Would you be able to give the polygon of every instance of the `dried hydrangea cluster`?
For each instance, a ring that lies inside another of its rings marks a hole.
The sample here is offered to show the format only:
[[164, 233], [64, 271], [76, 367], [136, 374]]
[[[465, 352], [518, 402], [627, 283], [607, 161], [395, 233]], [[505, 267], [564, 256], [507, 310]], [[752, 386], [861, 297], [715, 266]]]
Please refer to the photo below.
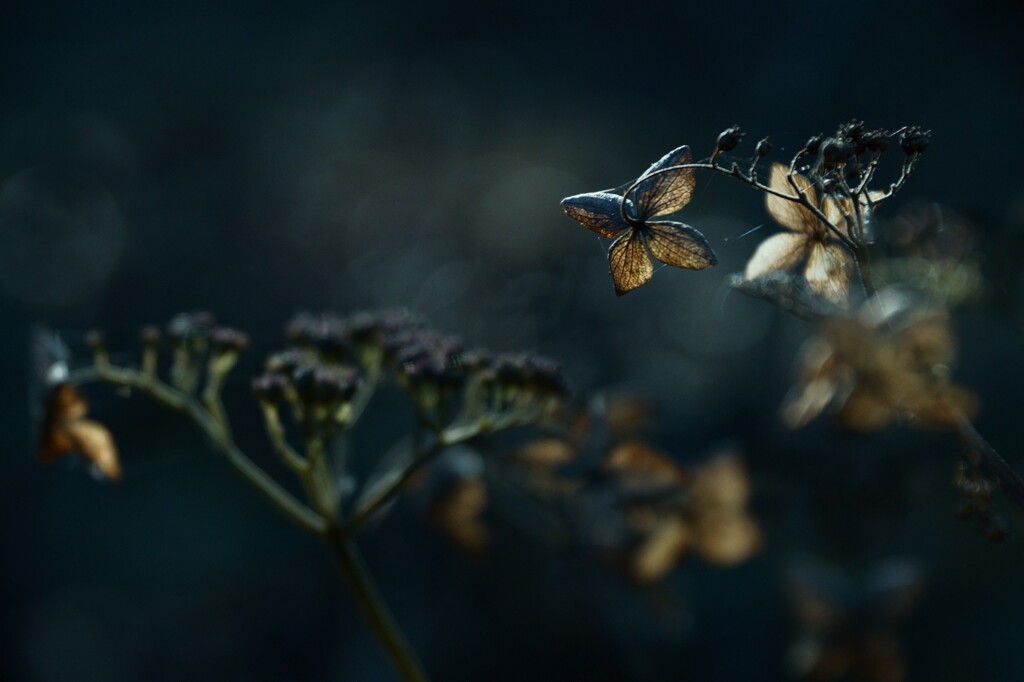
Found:
[[718, 566], [733, 566], [745, 561], [761, 548], [761, 531], [747, 508], [750, 495], [750, 485], [740, 457], [730, 453], [720, 454], [697, 466], [684, 469], [667, 456], [638, 441], [622, 443], [610, 452], [602, 464], [602, 470], [607, 476], [605, 484], [612, 503], [605, 511], [609, 515], [621, 514], [623, 533], [614, 549], [630, 575], [639, 582], [653, 582], [663, 577], [690, 553], [695, 553], [708, 563]]
[[344, 318], [329, 314], [300, 314], [288, 324], [286, 334], [292, 346], [267, 358], [266, 373], [253, 383], [263, 403], [286, 402], [298, 420], [311, 428], [330, 429], [349, 426], [358, 416], [366, 396], [388, 375], [407, 391], [423, 422], [439, 434], [447, 427], [469, 428], [480, 433], [538, 420], [557, 406], [569, 395], [569, 385], [557, 364], [547, 359], [523, 354], [493, 354], [483, 349], [465, 350], [460, 338], [444, 335], [428, 327], [423, 320], [404, 311], [387, 311], [372, 313], [360, 313]]
[[524, 485], [536, 495], [559, 502], [568, 513], [569, 533], [604, 557], [608, 563], [640, 584], [660, 581], [688, 555], [695, 554], [714, 566], [732, 566], [747, 560], [762, 547], [761, 528], [749, 511], [750, 483], [740, 456], [731, 450], [720, 452], [695, 465], [684, 467], [637, 436], [633, 418], [624, 423], [619, 419], [625, 411], [619, 400], [593, 406], [576, 420], [571, 438], [544, 438], [528, 443], [514, 458], [518, 467], [528, 473]]
[[[572, 196], [561, 201], [567, 215], [598, 235], [615, 239], [609, 250], [609, 263], [616, 292], [619, 296], [647, 283], [654, 272], [649, 255], [667, 264], [690, 269], [704, 269], [718, 262], [702, 233], [685, 224], [650, 219], [678, 212], [690, 202], [695, 187], [694, 170], [707, 170], [729, 175], [764, 193], [769, 214], [787, 231], [770, 237], [759, 246], [737, 284], [741, 290], [768, 298], [781, 287], [778, 272], [800, 280], [818, 299], [842, 307], [848, 306], [853, 279], [866, 258], [865, 248], [874, 240], [874, 208], [901, 188], [929, 144], [931, 132], [908, 126], [895, 131], [867, 130], [862, 122], [854, 121], [839, 126], [832, 136], [813, 135], [786, 164], [772, 163], [767, 184], [762, 180], [759, 166], [774, 148], [767, 137], [757, 142], [749, 167], [721, 159], [740, 145], [745, 135], [736, 125], [720, 133], [713, 153], [706, 162], [692, 162], [689, 147], [683, 146], [669, 153], [619, 193], [609, 190]], [[882, 158], [893, 139], [904, 153], [898, 176], [886, 189], [871, 189]]]
[[803, 351], [798, 383], [783, 409], [783, 420], [792, 428], [802, 427], [827, 408], [834, 410], [839, 423], [849, 429], [863, 432], [877, 431], [899, 420], [921, 428], [955, 429], [962, 419], [974, 415], [976, 399], [969, 391], [953, 383], [949, 375], [957, 352], [946, 312], [918, 305], [912, 296], [901, 290], [885, 289], [864, 303], [856, 315], [831, 317], [823, 323], [819, 335], [807, 341]]

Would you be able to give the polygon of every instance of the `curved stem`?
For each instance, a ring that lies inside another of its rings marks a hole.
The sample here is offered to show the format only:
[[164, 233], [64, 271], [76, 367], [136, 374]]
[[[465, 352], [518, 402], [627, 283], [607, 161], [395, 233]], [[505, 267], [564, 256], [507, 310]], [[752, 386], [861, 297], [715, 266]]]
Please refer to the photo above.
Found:
[[957, 416], [956, 428], [961, 439], [971, 454], [992, 470], [1004, 492], [1020, 507], [1024, 510], [1024, 481], [989, 443], [979, 434], [971, 422], [962, 413]]
[[420, 662], [395, 622], [394, 618], [385, 604], [369, 574], [355, 545], [343, 535], [336, 526], [327, 533], [327, 540], [341, 575], [362, 616], [397, 671], [406, 682], [427, 682], [428, 678]]
[[222, 452], [238, 472], [289, 518], [302, 528], [316, 535], [323, 535], [328, 528], [325, 521], [293, 496], [251, 460], [234, 443], [218, 421], [194, 398], [164, 383], [136, 370], [105, 364], [77, 372], [69, 378], [73, 383], [81, 383], [91, 380], [99, 380], [140, 391], [164, 406], [174, 410], [184, 412], [206, 435], [217, 449]]

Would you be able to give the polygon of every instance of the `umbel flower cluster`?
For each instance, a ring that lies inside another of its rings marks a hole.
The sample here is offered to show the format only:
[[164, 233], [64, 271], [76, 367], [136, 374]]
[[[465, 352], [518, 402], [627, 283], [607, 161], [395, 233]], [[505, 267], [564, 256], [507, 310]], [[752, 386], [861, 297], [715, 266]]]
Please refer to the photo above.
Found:
[[[252, 386], [262, 408], [266, 432], [280, 463], [299, 477], [305, 497], [300, 498], [240, 449], [234, 438], [228, 413], [222, 402], [223, 386], [249, 343], [245, 333], [219, 325], [209, 313], [178, 314], [165, 328], [146, 327], [140, 333], [141, 351], [137, 364], [114, 364], [102, 333], [89, 333], [92, 362], [69, 372], [66, 356], [53, 359], [45, 374], [52, 378], [38, 451], [39, 460], [51, 461], [70, 454], [82, 455], [98, 475], [112, 481], [121, 479], [122, 468], [113, 436], [105, 426], [86, 418], [89, 407], [77, 387], [96, 380], [146, 395], [165, 407], [185, 414], [246, 480], [296, 524], [325, 541], [366, 622], [405, 680], [427, 680], [419, 661], [402, 636], [359, 558], [353, 535], [400, 493], [412, 476], [453, 446], [485, 435], [542, 421], [568, 397], [569, 385], [559, 367], [550, 360], [526, 354], [494, 354], [482, 349], [465, 351], [461, 339], [436, 332], [420, 318], [399, 309], [342, 316], [331, 314], [299, 314], [287, 326], [288, 347], [270, 356]], [[410, 400], [412, 433], [399, 440], [403, 456], [379, 462], [374, 474], [363, 481], [353, 481], [348, 434], [358, 423], [376, 390], [389, 382], [399, 385]], [[59, 341], [49, 337], [44, 345], [61, 348]]]
[[[290, 346], [266, 359], [264, 373], [251, 382], [262, 407], [268, 435], [282, 462], [301, 476], [320, 520], [306, 524], [319, 531], [338, 522], [340, 492], [335, 483], [344, 476], [345, 458], [332, 455], [332, 442], [356, 424], [377, 388], [390, 379], [405, 390], [420, 428], [414, 447], [425, 460], [442, 449], [477, 436], [537, 422], [556, 409], [569, 394], [569, 386], [557, 363], [527, 354], [494, 354], [483, 349], [465, 350], [461, 339], [436, 332], [421, 318], [399, 309], [342, 316], [302, 313], [289, 322], [285, 331]], [[71, 452], [82, 453], [105, 477], [116, 480], [122, 472], [113, 439], [100, 424], [84, 419], [87, 407], [74, 385], [95, 379], [140, 390], [166, 406], [186, 412], [222, 448], [240, 455], [233, 443], [228, 416], [220, 400], [224, 382], [248, 345], [248, 337], [238, 330], [218, 325], [208, 312], [179, 314], [162, 330], [151, 325], [140, 332], [142, 352], [137, 366], [117, 366], [111, 362], [103, 335], [93, 331], [87, 339], [93, 352], [93, 364], [79, 369], [52, 389], [38, 456], [48, 461]], [[163, 352], [169, 355], [166, 372], [160, 372]], [[288, 421], [297, 428], [295, 437], [285, 433]], [[362, 519], [374, 509], [364, 509], [356, 515]], [[298, 516], [308, 522], [311, 517], [305, 512]]]

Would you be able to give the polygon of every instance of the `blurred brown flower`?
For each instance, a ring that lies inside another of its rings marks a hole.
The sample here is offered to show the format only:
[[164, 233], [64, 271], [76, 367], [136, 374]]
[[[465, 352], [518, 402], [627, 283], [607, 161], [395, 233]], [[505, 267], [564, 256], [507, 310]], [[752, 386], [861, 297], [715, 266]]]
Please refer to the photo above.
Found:
[[[788, 230], [770, 237], [761, 243], [747, 264], [744, 275], [745, 279], [752, 280], [772, 272], [789, 270], [803, 263], [803, 275], [813, 292], [838, 305], [846, 306], [853, 269], [853, 259], [846, 247], [835, 238], [828, 226], [804, 205], [766, 192], [766, 209], [777, 223]], [[818, 206], [830, 223], [836, 227], [845, 223], [844, 212], [849, 214], [848, 203], [825, 196], [820, 203], [812, 181], [796, 173], [792, 177], [797, 189], [790, 184], [787, 167], [777, 163], [771, 167], [769, 187], [776, 192], [791, 196], [800, 191], [812, 205]]]
[[737, 456], [730, 453], [720, 454], [692, 470], [683, 469], [666, 456], [640, 442], [627, 442], [611, 450], [602, 467], [613, 474], [623, 497], [626, 520], [635, 536], [627, 561], [630, 574], [637, 582], [647, 583], [659, 580], [677, 565], [689, 551], [697, 552], [706, 562], [719, 566], [733, 566], [750, 558], [761, 546], [761, 530], [748, 512], [749, 484], [745, 469]]
[[956, 355], [955, 343], [945, 312], [920, 306], [908, 295], [898, 290], [886, 289], [864, 303], [856, 316], [830, 318], [822, 326], [819, 335], [809, 340], [803, 348], [799, 380], [783, 406], [783, 419], [790, 428], [802, 427], [829, 407], [836, 410], [839, 424], [857, 431], [877, 431], [900, 419], [922, 428], [955, 428], [962, 416], [970, 416], [976, 410], [976, 401], [972, 393], [950, 381], [950, 367]]
[[812, 680], [855, 679], [871, 682], [903, 682], [907, 677], [907, 667], [897, 630], [914, 609], [924, 588], [925, 578], [922, 568], [907, 560], [891, 559], [874, 566], [862, 574], [849, 574], [811, 560], [794, 561], [787, 574], [788, 597], [802, 633], [790, 649], [790, 668], [799, 677]]
[[79, 454], [89, 462], [94, 471], [110, 481], [119, 481], [122, 474], [117, 449], [112, 436], [107, 428], [97, 422], [85, 418], [88, 412], [88, 402], [70, 383], [62, 382], [53, 387], [47, 399], [43, 424], [36, 456], [40, 462], [51, 462], [69, 454]]

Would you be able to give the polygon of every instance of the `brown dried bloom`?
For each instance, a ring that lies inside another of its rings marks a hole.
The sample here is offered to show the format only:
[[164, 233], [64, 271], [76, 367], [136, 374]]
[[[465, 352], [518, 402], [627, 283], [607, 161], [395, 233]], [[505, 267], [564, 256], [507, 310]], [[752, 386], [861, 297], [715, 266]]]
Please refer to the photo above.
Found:
[[718, 455], [696, 469], [684, 470], [666, 456], [639, 442], [626, 442], [612, 450], [604, 461], [603, 468], [614, 475], [627, 503], [625, 511], [626, 519], [636, 538], [628, 559], [629, 572], [637, 582], [655, 582], [674, 568], [688, 552], [694, 551], [709, 563], [720, 566], [736, 565], [751, 557], [762, 546], [759, 525], [748, 512], [749, 484], [745, 469], [737, 456], [730, 454]]
[[567, 215], [600, 236], [615, 239], [608, 252], [609, 265], [617, 295], [623, 295], [647, 283], [653, 275], [654, 267], [650, 256], [670, 266], [698, 270], [717, 264], [717, 258], [704, 236], [691, 226], [678, 222], [653, 219], [680, 211], [691, 201], [695, 184], [693, 168], [683, 167], [692, 162], [689, 146], [680, 146], [652, 165], [623, 195], [606, 192], [587, 193], [566, 198], [560, 203]]
[[[851, 254], [824, 222], [807, 207], [797, 202], [766, 192], [766, 209], [777, 223], [788, 230], [770, 237], [760, 244], [748, 263], [744, 274], [745, 280], [752, 280], [772, 272], [790, 270], [803, 263], [803, 274], [812, 292], [840, 306], [846, 306], [854, 263]], [[771, 167], [769, 186], [771, 190], [789, 196], [802, 193], [812, 205], [818, 206], [829, 223], [837, 228], [846, 224], [846, 216], [850, 215], [849, 200], [837, 200], [827, 196], [819, 200], [813, 184], [808, 178], [795, 173], [792, 177], [796, 190], [790, 182], [787, 167], [777, 163]]]
[[949, 381], [950, 367], [956, 355], [955, 342], [945, 312], [917, 306], [905, 293], [887, 288], [867, 301], [856, 316], [831, 318], [824, 323], [818, 336], [809, 340], [803, 349], [799, 381], [783, 407], [783, 419], [790, 428], [798, 428], [808, 423], [828, 407], [835, 409], [840, 425], [855, 431], [877, 431], [900, 419], [922, 428], [955, 428], [963, 416], [973, 414], [976, 400], [971, 392]]
[[36, 458], [43, 463], [54, 461], [70, 454], [79, 454], [88, 461], [95, 472], [110, 481], [120, 481], [122, 474], [118, 452], [111, 433], [100, 423], [87, 419], [88, 404], [84, 397], [69, 383], [63, 382], [54, 386], [46, 402], [46, 409]]

